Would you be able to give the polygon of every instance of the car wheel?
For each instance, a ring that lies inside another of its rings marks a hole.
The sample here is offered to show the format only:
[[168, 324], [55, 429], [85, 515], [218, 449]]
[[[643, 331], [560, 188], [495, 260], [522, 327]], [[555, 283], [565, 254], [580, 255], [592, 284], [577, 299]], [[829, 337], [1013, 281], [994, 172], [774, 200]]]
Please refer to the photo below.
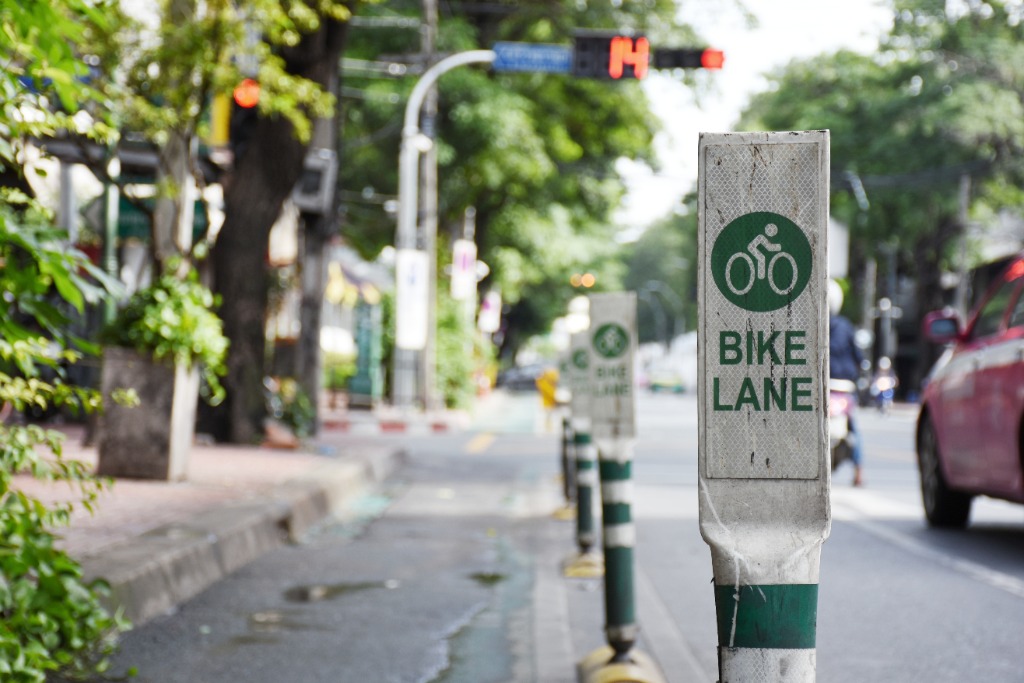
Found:
[[918, 459], [922, 497], [926, 518], [930, 526], [953, 528], [962, 528], [966, 526], [969, 516], [973, 496], [950, 489], [945, 481], [941, 468], [939, 448], [936, 433], [930, 419], [925, 418], [918, 446]]

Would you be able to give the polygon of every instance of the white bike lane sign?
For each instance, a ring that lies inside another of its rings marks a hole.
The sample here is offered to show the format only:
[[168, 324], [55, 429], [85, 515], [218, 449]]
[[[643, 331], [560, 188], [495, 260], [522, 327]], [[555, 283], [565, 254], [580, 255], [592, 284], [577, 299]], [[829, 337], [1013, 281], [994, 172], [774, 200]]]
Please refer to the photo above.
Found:
[[698, 369], [700, 528], [712, 554], [719, 640], [720, 681], [814, 681], [816, 662], [815, 630], [821, 545], [830, 531], [827, 414], [828, 340], [826, 291], [829, 155], [828, 131], [809, 132], [701, 134], [699, 149], [699, 365]]

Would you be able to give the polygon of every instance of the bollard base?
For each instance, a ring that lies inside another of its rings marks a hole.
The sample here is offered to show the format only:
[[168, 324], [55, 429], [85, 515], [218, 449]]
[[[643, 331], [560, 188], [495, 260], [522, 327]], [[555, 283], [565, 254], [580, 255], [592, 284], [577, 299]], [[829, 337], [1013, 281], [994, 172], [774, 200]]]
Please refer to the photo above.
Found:
[[564, 576], [568, 578], [598, 578], [604, 576], [604, 564], [602, 556], [597, 553], [587, 552], [589, 553], [577, 553], [570, 556], [563, 561], [562, 566]]
[[575, 503], [568, 503], [556, 509], [551, 515], [556, 519], [562, 521], [571, 521], [576, 519], [577, 515], [577, 507]]
[[664, 676], [652, 659], [644, 653], [634, 649], [628, 653], [628, 662], [611, 662], [616, 653], [610, 646], [603, 646], [590, 653], [578, 664], [577, 670], [579, 683], [666, 683]]

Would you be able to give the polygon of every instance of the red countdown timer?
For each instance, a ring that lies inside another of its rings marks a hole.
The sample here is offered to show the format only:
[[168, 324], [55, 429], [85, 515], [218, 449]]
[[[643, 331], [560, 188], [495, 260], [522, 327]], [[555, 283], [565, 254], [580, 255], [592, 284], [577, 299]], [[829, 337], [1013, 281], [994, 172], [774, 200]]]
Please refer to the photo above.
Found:
[[616, 36], [611, 39], [608, 66], [608, 75], [613, 79], [619, 79], [623, 77], [626, 66], [631, 66], [635, 79], [642, 79], [648, 74], [650, 55], [650, 47], [648, 39], [644, 37], [633, 38], [625, 36]]
[[574, 36], [572, 72], [573, 76], [605, 80], [643, 79], [650, 69], [651, 50], [648, 39], [641, 35], [631, 35], [619, 32], [579, 30]]

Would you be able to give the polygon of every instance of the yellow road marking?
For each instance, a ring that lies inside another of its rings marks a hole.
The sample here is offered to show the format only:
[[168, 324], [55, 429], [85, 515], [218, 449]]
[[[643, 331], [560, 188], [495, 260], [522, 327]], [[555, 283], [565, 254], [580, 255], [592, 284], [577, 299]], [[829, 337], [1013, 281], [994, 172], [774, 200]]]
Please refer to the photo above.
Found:
[[483, 432], [485, 433], [480, 433], [473, 437], [465, 447], [465, 452], [469, 454], [480, 454], [489, 448], [496, 438], [493, 433]]

